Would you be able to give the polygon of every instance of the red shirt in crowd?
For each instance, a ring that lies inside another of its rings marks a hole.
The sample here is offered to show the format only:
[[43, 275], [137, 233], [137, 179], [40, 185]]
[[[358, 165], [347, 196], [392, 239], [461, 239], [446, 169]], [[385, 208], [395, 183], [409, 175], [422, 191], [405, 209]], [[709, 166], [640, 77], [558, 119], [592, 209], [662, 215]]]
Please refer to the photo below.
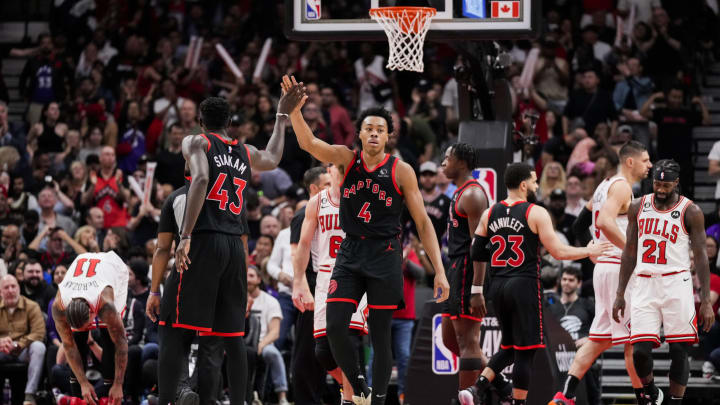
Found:
[[101, 208], [104, 213], [104, 228], [118, 227], [125, 227], [127, 223], [128, 215], [126, 210], [122, 204], [118, 202], [118, 198], [119, 188], [114, 175], [105, 180], [102, 175], [99, 175], [95, 184], [94, 199], [97, 207]]

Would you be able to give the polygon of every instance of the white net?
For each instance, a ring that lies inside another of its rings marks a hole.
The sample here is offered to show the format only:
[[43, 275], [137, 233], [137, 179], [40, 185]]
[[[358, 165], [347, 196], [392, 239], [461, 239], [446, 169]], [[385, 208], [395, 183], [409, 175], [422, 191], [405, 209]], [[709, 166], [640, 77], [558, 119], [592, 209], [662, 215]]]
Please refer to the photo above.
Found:
[[393, 70], [406, 70], [420, 72], [424, 71], [423, 54], [424, 41], [430, 25], [430, 21], [437, 11], [431, 8], [413, 7], [402, 8], [397, 7], [370, 9], [370, 17], [381, 24], [388, 38], [389, 44], [389, 56], [386, 68]]

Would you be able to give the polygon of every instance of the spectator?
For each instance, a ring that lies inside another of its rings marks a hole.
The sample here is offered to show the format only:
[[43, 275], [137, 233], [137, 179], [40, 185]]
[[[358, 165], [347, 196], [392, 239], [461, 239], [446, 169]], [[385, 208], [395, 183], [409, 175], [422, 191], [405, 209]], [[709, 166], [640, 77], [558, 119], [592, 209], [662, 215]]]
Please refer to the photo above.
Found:
[[710, 272], [717, 275], [720, 275], [717, 266], [719, 246], [718, 248], [718, 241], [714, 237], [708, 236], [706, 238], [706, 247]]
[[[21, 230], [22, 239], [24, 244], [28, 243], [28, 241], [34, 240], [39, 231], [39, 215], [37, 211], [31, 210], [33, 211], [25, 211], [24, 219]], [[2, 196], [0, 192], [0, 201]]]
[[[514, 114], [515, 127], [524, 134], [536, 136], [540, 143], [545, 143], [547, 140], [547, 125], [544, 112], [548, 109], [548, 103], [536, 90], [532, 84], [527, 88], [523, 88], [520, 82], [520, 76], [516, 75], [510, 79], [513, 87]], [[527, 115], [539, 117], [535, 124], [534, 132], [530, 134], [531, 126], [531, 120], [527, 119]]]
[[95, 127], [90, 128], [85, 138], [86, 138], [84, 144], [81, 148], [77, 158], [81, 162], [85, 162], [88, 156], [92, 154], [99, 157], [101, 152], [102, 147], [103, 135], [102, 129], [98, 126], [93, 126]]
[[616, 66], [624, 78], [616, 84], [613, 95], [614, 106], [619, 115], [619, 120], [631, 126], [635, 135], [635, 139], [642, 143], [648, 148], [650, 148], [650, 135], [646, 118], [638, 112], [652, 94], [654, 87], [653, 81], [648, 77], [643, 75], [643, 65], [638, 57], [629, 57], [625, 63], [620, 63]]
[[2, 258], [5, 265], [12, 263], [17, 259], [23, 247], [21, 241], [20, 228], [14, 224], [7, 224], [2, 230], [0, 241], [0, 247], [2, 250], [3, 254]]
[[17, 176], [13, 178], [12, 187], [8, 194], [10, 209], [16, 211], [23, 213], [23, 214], [29, 211], [34, 211], [39, 212], [40, 208], [38, 204], [37, 199], [33, 194], [25, 190], [25, 179], [21, 176]]
[[385, 64], [384, 57], [375, 53], [373, 49], [373, 44], [368, 42], [363, 42], [360, 50], [361, 56], [355, 61], [354, 66], [358, 89], [358, 104], [357, 108], [360, 112], [373, 107], [382, 107], [389, 111], [393, 111], [393, 91], [392, 86], [385, 73]]
[[[86, 252], [85, 248], [76, 242], [61, 228], [57, 227], [53, 228], [45, 227], [28, 246], [29, 249], [37, 251], [41, 253], [40, 259], [40, 263], [44, 269], [51, 270], [55, 268], [55, 266], [68, 260], [71, 256], [66, 249], [66, 244], [73, 249], [75, 254], [80, 254]], [[41, 241], [47, 237], [45, 250], [40, 247]]]
[[128, 267], [130, 268], [128, 284], [129, 294], [130, 297], [136, 299], [142, 303], [142, 313], [144, 313], [145, 304], [149, 295], [149, 277], [148, 279], [149, 268], [148, 263], [143, 259], [136, 259], [129, 260]]
[[332, 87], [326, 86], [321, 89], [321, 94], [323, 113], [326, 122], [329, 122], [330, 132], [333, 134], [334, 144], [343, 145], [351, 147], [355, 139], [355, 130], [348, 111], [338, 101], [336, 93]]
[[183, 128], [180, 124], [174, 123], [168, 129], [168, 146], [161, 148], [156, 157], [157, 162], [156, 175], [158, 183], [163, 184], [170, 184], [175, 189], [182, 187], [185, 182], [184, 170], [185, 164], [185, 160], [182, 153], [182, 140], [186, 134]]
[[[687, 106], [684, 101], [685, 97], [684, 89], [678, 84], [674, 84], [666, 93], [654, 93], [642, 107], [641, 114], [657, 124], [657, 149], [658, 159], [673, 159], [683, 167], [693, 168], [692, 153], [692, 130], [695, 125], [711, 125], [710, 115], [700, 97], [694, 96], [691, 101], [692, 106]], [[694, 174], [693, 170], [683, 170], [680, 179], [683, 195], [689, 198], [693, 198]], [[665, 105], [656, 105], [663, 101]], [[708, 159], [713, 159], [714, 155]]]
[[[595, 315], [595, 309], [592, 301], [579, 295], [582, 287], [582, 272], [574, 267], [563, 268], [560, 282], [561, 290], [560, 299], [548, 307], [551, 312], [573, 339], [577, 348], [588, 342], [589, 331]], [[595, 364], [585, 378], [586, 387], [589, 404], [601, 404], [600, 368]]]
[[560, 298], [558, 291], [559, 268], [552, 265], [546, 265], [541, 270], [540, 280], [543, 288], [543, 299], [544, 305], [553, 305], [558, 302], [559, 302]]
[[180, 109], [180, 118], [179, 122], [182, 127], [184, 135], [192, 135], [196, 134], [201, 133], [201, 128], [198, 122], [197, 117], [197, 107], [195, 102], [189, 99], [185, 99], [181, 104]]
[[277, 238], [280, 231], [280, 224], [278, 220], [274, 216], [270, 215], [266, 215], [261, 218], [260, 224], [260, 235], [267, 235], [271, 237], [275, 241]]
[[259, 267], [263, 266], [265, 261], [268, 260], [272, 252], [274, 244], [274, 239], [271, 235], [263, 234], [258, 237], [254, 249], [250, 257], [250, 263]]
[[441, 193], [449, 198], [452, 198], [457, 187], [457, 186], [448, 179], [444, 174], [443, 169], [439, 167], [436, 180], [437, 187]]
[[63, 138], [68, 129], [65, 123], [60, 122], [60, 107], [58, 103], [53, 101], [44, 106], [41, 111], [42, 117], [42, 122], [38, 122], [32, 125], [30, 132], [28, 134], [28, 145], [33, 144], [33, 141], [37, 141], [37, 153], [53, 152], [54, 153], [62, 151], [63, 142]]
[[571, 245], [574, 245], [576, 238], [572, 230], [572, 226], [576, 219], [576, 217], [567, 213], [566, 212], [566, 195], [564, 189], [557, 188], [550, 193], [548, 209], [556, 229], [563, 234]]
[[555, 34], [549, 33], [542, 38], [540, 45], [540, 53], [535, 68], [533, 79], [536, 91], [540, 94], [547, 100], [548, 108], [557, 113], [562, 112], [568, 100], [569, 66], [564, 58], [557, 56], [557, 51], [559, 44]]
[[626, 18], [630, 15], [631, 10], [635, 8], [635, 20], [649, 23], [653, 15], [653, 10], [662, 6], [660, 0], [618, 0], [617, 12], [621, 17]]
[[302, 110], [304, 119], [312, 131], [313, 135], [326, 142], [331, 143], [334, 141], [328, 127], [321, 114], [319, 105], [308, 100], [304, 105]]
[[59, 100], [64, 100], [65, 95], [64, 86], [64, 61], [56, 59], [53, 49], [52, 37], [46, 32], [38, 36], [39, 52], [28, 60], [23, 69], [20, 77], [19, 86], [20, 92], [24, 99], [30, 102], [27, 114], [27, 121], [32, 125], [39, 121], [42, 107], [47, 104]]
[[285, 364], [279, 349], [273, 343], [279, 338], [280, 328], [280, 324], [283, 318], [280, 303], [271, 295], [260, 289], [260, 285], [261, 281], [256, 271], [253, 267], [249, 267], [247, 273], [248, 296], [252, 298], [253, 302], [252, 307], [250, 311], [251, 315], [259, 316], [261, 320], [261, 329], [257, 351], [269, 368], [274, 388], [278, 396], [279, 405], [290, 405], [286, 398], [287, 384]]
[[275, 343], [278, 349], [282, 350], [289, 349], [286, 345], [291, 327], [295, 322], [298, 312], [293, 303], [292, 298], [292, 284], [294, 272], [292, 266], [292, 262], [290, 242], [290, 229], [288, 222], [288, 227], [284, 228], [277, 234], [270, 258], [267, 264], [267, 271], [270, 276], [278, 282], [278, 300], [282, 309], [282, 313], [283, 317], [280, 326], [280, 333]]
[[56, 212], [55, 208], [58, 201], [58, 193], [51, 185], [47, 185], [42, 189], [38, 195], [38, 203], [40, 210], [40, 223], [41, 229], [60, 227], [69, 234], [74, 234], [76, 227], [75, 223], [70, 218]]
[[566, 207], [565, 212], [573, 216], [577, 217], [580, 213], [588, 201], [583, 198], [582, 181], [576, 174], [571, 174], [567, 177], [566, 186]]
[[0, 146], [13, 146], [20, 152], [24, 152], [25, 146], [25, 137], [23, 131], [16, 125], [11, 125], [8, 119], [8, 106], [6, 101], [0, 100]]
[[24, 404], [36, 405], [35, 395], [41, 382], [46, 348], [44, 342], [46, 330], [43, 316], [37, 303], [20, 295], [20, 289], [17, 281], [11, 274], [0, 277], [0, 295], [2, 299], [0, 306], [0, 337], [0, 363], [21, 362], [28, 364], [27, 379]]
[[545, 166], [542, 173], [539, 184], [539, 188], [536, 194], [537, 194], [538, 199], [546, 204], [549, 203], [549, 199], [551, 192], [556, 189], [564, 190], [566, 187], [566, 175], [562, 166], [556, 162], [551, 162]]
[[49, 303], [54, 297], [56, 292], [54, 288], [44, 280], [44, 274], [42, 264], [34, 259], [29, 259], [25, 265], [23, 272], [23, 280], [20, 284], [20, 293], [24, 296], [36, 302], [39, 306], [41, 310], [46, 311]]
[[178, 112], [182, 105], [185, 99], [177, 95], [176, 88], [176, 84], [174, 80], [170, 78], [165, 78], [161, 84], [161, 91], [162, 97], [157, 99], [153, 104], [153, 113], [165, 123], [170, 124], [178, 121]]
[[680, 32], [670, 25], [670, 19], [666, 11], [662, 8], [655, 8], [653, 12], [651, 38], [648, 42], [647, 57], [647, 72], [658, 83], [662, 86], [666, 86], [668, 82], [674, 80], [679, 70], [683, 68], [682, 42], [677, 38], [681, 38]]
[[120, 158], [118, 162], [118, 168], [125, 173], [132, 174], [136, 169], [140, 158], [146, 151], [146, 144], [145, 135], [138, 127], [141, 116], [140, 105], [137, 101], [129, 101], [121, 119], [120, 129], [122, 134], [117, 145], [117, 154]]
[[272, 204], [274, 206], [283, 201], [285, 192], [293, 185], [292, 180], [286, 171], [279, 167], [268, 171], [259, 172], [259, 178], [261, 185], [263, 196], [273, 201]]
[[572, 129], [580, 127], [584, 128], [588, 133], [594, 133], [595, 127], [598, 123], [609, 121], [613, 122], [613, 132], [616, 125], [616, 114], [614, 105], [610, 94], [603, 89], [599, 88], [600, 81], [597, 71], [590, 67], [584, 67], [578, 72], [581, 73], [581, 88], [577, 90], [572, 91], [565, 107], [562, 122], [563, 131], [566, 135]]
[[88, 225], [92, 227], [95, 231], [96, 240], [98, 245], [102, 245], [102, 242], [105, 236], [106, 231], [105, 226], [104, 213], [102, 209], [98, 207], [91, 207], [88, 211], [85, 220]]
[[102, 209], [104, 214], [104, 228], [108, 228], [118, 226], [126, 227], [127, 221], [127, 211], [123, 203], [128, 200], [130, 196], [130, 191], [123, 186], [123, 172], [116, 168], [115, 152], [112, 147], [106, 146], [102, 149], [100, 160], [100, 172], [96, 174], [91, 173], [90, 177], [90, 181], [92, 185], [85, 193], [82, 198], [84, 205], [93, 205]]

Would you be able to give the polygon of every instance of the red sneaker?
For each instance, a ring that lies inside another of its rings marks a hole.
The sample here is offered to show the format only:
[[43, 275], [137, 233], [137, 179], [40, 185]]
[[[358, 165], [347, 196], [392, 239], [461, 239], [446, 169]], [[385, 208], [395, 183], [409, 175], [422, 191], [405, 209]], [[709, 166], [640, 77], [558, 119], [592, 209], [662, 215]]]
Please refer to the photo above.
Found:
[[549, 405], [575, 405], [575, 399], [570, 399], [565, 396], [562, 392], [557, 392], [553, 398], [548, 404]]

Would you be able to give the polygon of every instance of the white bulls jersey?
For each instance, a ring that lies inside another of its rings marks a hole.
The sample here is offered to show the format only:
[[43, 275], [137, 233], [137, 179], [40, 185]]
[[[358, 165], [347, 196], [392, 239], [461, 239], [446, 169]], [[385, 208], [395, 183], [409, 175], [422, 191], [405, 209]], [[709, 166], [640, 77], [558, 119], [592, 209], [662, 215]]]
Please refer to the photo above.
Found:
[[[314, 337], [317, 338], [326, 335], [326, 321], [327, 295], [338, 250], [345, 236], [345, 232], [341, 229], [339, 219], [339, 202], [334, 201], [331, 197], [328, 189], [324, 189], [318, 195], [317, 227], [311, 243], [311, 255], [313, 263], [313, 268], [317, 273], [315, 292], [314, 327]], [[350, 328], [359, 330], [364, 333], [368, 331], [365, 311], [367, 307], [367, 298], [364, 294], [357, 308], [351, 319]]]
[[649, 194], [642, 197], [640, 209], [638, 213], [638, 247], [635, 273], [639, 275], [643, 274], [650, 275], [674, 273], [690, 269], [690, 249], [689, 236], [684, 224], [684, 217], [686, 209], [692, 204], [691, 200], [681, 196], [675, 205], [666, 211], [659, 211], [654, 204], [654, 194]]
[[92, 311], [97, 313], [97, 306], [104, 288], [108, 286], [112, 287], [114, 296], [114, 305], [118, 312], [122, 313], [126, 305], [128, 290], [129, 271], [127, 266], [114, 251], [100, 253], [85, 253], [77, 256], [68, 269], [64, 279], [59, 286], [63, 309], [75, 298], [83, 298], [89, 303]]
[[[623, 181], [628, 182], [626, 178], [621, 175], [616, 175], [601, 182], [596, 189], [593, 195], [592, 204], [592, 233], [593, 239], [596, 243], [603, 242], [609, 242], [608, 238], [597, 228], [596, 223], [599, 213], [608, 198], [609, 190], [612, 185], [619, 181]], [[620, 264], [620, 259], [622, 254], [622, 250], [613, 245], [611, 253], [599, 257], [597, 262], [603, 262], [607, 263]], [[627, 213], [616, 216], [616, 223], [621, 232], [625, 234], [628, 223]]]

